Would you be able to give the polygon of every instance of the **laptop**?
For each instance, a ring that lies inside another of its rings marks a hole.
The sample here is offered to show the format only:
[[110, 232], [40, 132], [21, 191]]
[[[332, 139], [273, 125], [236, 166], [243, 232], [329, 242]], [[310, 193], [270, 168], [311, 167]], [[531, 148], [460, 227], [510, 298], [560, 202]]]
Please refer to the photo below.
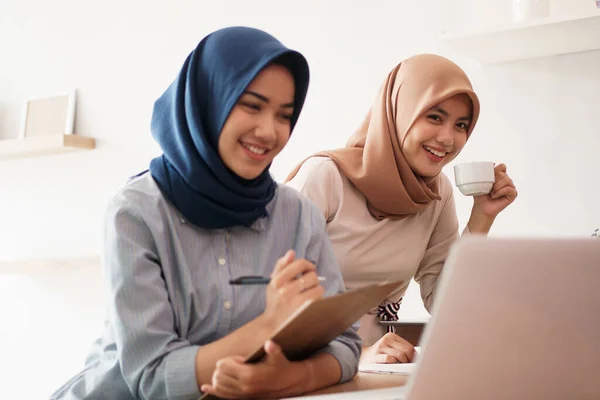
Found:
[[402, 387], [304, 397], [313, 400], [361, 399], [390, 400], [453, 399], [600, 399], [600, 240], [591, 238], [579, 239], [517, 239], [470, 236], [462, 239], [453, 247], [441, 277], [432, 316], [425, 329], [421, 342], [421, 350], [415, 367], [406, 386]]

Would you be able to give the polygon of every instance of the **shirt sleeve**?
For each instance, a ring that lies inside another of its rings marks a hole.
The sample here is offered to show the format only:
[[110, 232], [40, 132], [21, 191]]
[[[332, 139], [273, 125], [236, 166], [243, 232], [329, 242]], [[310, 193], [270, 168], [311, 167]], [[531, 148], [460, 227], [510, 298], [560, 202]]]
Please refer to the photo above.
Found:
[[155, 244], [152, 235], [143, 219], [131, 204], [122, 199], [115, 199], [108, 207], [105, 223], [104, 265], [109, 288], [109, 315], [113, 324], [117, 352], [122, 374], [133, 396], [140, 399], [163, 399], [178, 400], [197, 399], [201, 394], [198, 387], [195, 370], [195, 358], [199, 347], [178, 336], [175, 327], [175, 319], [170, 302]]
[[421, 296], [425, 307], [430, 313], [432, 308], [438, 279], [448, 255], [451, 247], [458, 238], [458, 220], [456, 215], [454, 198], [451, 189], [434, 228], [426, 249], [424, 256], [418, 268], [414, 279], [420, 286]]
[[334, 162], [328, 158], [322, 157], [314, 157], [306, 160], [297, 173], [286, 185], [292, 187], [314, 202], [327, 222], [330, 222], [334, 217], [337, 211], [339, 203], [339, 195], [342, 191], [342, 183], [341, 176]]
[[[312, 204], [312, 237], [308, 245], [307, 253], [308, 259], [316, 260], [317, 271], [320, 276], [324, 276], [326, 279], [323, 284], [326, 290], [325, 296], [331, 296], [345, 291], [345, 287], [338, 263], [332, 248], [330, 240], [326, 231], [326, 224], [316, 205]], [[319, 353], [325, 352], [330, 354], [335, 357], [341, 368], [341, 377], [340, 382], [345, 382], [353, 378], [357, 374], [359, 360], [362, 348], [362, 343], [358, 333], [358, 321], [335, 339], [327, 346], [319, 351]]]

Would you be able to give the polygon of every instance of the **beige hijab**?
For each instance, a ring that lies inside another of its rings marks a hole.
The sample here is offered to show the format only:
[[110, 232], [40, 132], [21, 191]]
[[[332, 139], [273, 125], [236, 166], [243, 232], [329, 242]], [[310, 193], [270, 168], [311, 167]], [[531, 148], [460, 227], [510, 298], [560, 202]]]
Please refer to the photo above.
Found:
[[[435, 105], [457, 94], [467, 94], [472, 102], [472, 114], [467, 135], [469, 137], [478, 119], [480, 107], [478, 99], [467, 76], [461, 68], [446, 58], [430, 54], [421, 54], [404, 60], [390, 72], [375, 101], [360, 127], [348, 141], [345, 148], [316, 153], [310, 157], [323, 156], [331, 158], [339, 168], [366, 198], [369, 210], [376, 219], [390, 218], [399, 219], [422, 210], [433, 200], [439, 200], [439, 176], [423, 178], [414, 173], [403, 155], [402, 146], [407, 133], [415, 121], [425, 112]], [[286, 182], [292, 179], [306, 160], [305, 158], [287, 177]]]

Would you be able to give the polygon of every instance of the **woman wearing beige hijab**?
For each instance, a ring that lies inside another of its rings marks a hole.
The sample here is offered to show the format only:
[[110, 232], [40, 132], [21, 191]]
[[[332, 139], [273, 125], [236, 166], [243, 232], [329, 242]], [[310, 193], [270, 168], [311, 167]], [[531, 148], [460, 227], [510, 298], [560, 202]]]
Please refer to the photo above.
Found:
[[[328, 223], [327, 227], [347, 288], [355, 288], [383, 280], [402, 279], [408, 284], [361, 319], [360, 333], [364, 344], [362, 362], [410, 362], [415, 348], [391, 330], [387, 333], [380, 320], [394, 320], [411, 277], [418, 281], [424, 306], [430, 311], [435, 297], [436, 284], [451, 246], [459, 237], [452, 185], [441, 169], [457, 156], [469, 138], [478, 119], [480, 107], [478, 98], [463, 70], [451, 61], [437, 55], [421, 54], [403, 61], [390, 72], [367, 116], [344, 148], [317, 153], [302, 162], [288, 177], [288, 184], [312, 199], [322, 211]], [[474, 233], [487, 234], [496, 216], [517, 198], [517, 191], [503, 164], [495, 166], [496, 182], [490, 194], [475, 197], [471, 217], [463, 234]]]

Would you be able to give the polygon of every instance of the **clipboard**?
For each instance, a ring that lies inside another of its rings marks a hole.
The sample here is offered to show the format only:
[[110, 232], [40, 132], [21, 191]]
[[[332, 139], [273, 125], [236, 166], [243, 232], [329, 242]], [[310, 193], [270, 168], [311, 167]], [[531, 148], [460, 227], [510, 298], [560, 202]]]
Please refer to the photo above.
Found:
[[[379, 304], [389, 296], [404, 285], [406, 281], [394, 281], [370, 285], [362, 288], [350, 290], [340, 294], [307, 302], [297, 309], [269, 338], [279, 345], [287, 358], [291, 361], [302, 360], [326, 346], [371, 309]], [[265, 355], [264, 343], [246, 358], [245, 363], [252, 363], [260, 361]], [[214, 400], [219, 398], [205, 393], [198, 400]]]

